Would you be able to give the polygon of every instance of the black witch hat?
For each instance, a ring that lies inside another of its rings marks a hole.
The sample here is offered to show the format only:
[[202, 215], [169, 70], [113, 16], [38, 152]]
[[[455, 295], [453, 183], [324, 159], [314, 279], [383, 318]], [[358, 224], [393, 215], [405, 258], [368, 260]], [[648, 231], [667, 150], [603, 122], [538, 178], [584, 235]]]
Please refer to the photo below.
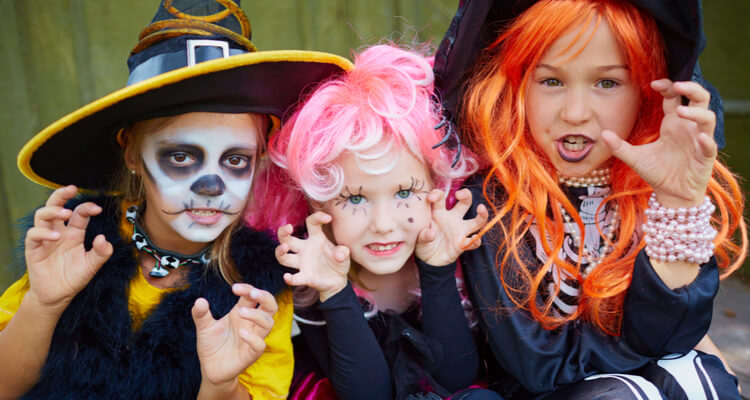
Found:
[[82, 107], [58, 120], [33, 137], [21, 150], [18, 156], [18, 166], [22, 173], [34, 182], [53, 188], [70, 184], [91, 190], [108, 190], [113, 177], [123, 163], [122, 149], [117, 140], [117, 133], [124, 127], [136, 121], [197, 111], [232, 113], [254, 112], [268, 115], [278, 123], [289, 107], [298, 101], [303, 91], [334, 75], [350, 69], [352, 65], [347, 59], [328, 53], [295, 50], [257, 51], [251, 40], [250, 22], [236, 0], [162, 0], [154, 19], [141, 33], [139, 39], [128, 60], [129, 72], [128, 86]]

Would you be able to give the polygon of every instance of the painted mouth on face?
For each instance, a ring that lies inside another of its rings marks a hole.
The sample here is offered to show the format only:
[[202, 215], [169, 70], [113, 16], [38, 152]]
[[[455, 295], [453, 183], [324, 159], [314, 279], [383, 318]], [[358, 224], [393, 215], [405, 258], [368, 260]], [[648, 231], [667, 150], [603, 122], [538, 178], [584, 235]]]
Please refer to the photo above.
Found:
[[391, 242], [389, 243], [371, 243], [366, 245], [365, 248], [369, 253], [378, 256], [387, 256], [392, 255], [398, 252], [403, 246], [404, 242]]
[[567, 135], [558, 141], [557, 142], [557, 147], [560, 157], [567, 162], [578, 162], [584, 160], [593, 148], [594, 144], [593, 140], [583, 135]]
[[187, 209], [183, 211], [196, 223], [203, 225], [212, 225], [218, 222], [225, 213], [223, 211], [212, 209]]

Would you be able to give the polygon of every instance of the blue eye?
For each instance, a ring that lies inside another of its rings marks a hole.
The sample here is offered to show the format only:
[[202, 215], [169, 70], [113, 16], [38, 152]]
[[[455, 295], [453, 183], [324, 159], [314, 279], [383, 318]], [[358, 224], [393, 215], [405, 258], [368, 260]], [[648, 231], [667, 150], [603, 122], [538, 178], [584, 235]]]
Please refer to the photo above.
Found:
[[360, 195], [352, 195], [347, 198], [349, 203], [356, 205], [360, 204], [364, 201], [364, 197]]
[[401, 199], [407, 199], [411, 196], [412, 192], [411, 190], [405, 189], [406, 190], [401, 190], [396, 193], [396, 196]]
[[609, 79], [603, 79], [597, 83], [597, 86], [606, 89], [610, 89], [620, 85], [616, 81]]

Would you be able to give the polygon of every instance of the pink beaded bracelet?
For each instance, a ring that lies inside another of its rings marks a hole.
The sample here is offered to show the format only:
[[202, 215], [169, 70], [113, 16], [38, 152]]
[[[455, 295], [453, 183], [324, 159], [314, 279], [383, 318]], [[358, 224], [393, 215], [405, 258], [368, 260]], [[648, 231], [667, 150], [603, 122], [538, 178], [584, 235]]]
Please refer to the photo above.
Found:
[[662, 206], [656, 199], [655, 194], [652, 194], [649, 200], [649, 208], [645, 211], [647, 222], [642, 226], [645, 237], [645, 251], [651, 259], [666, 262], [685, 261], [690, 263], [701, 264], [708, 262], [713, 254], [714, 247], [713, 240], [718, 232], [709, 224], [715, 208], [707, 195], [702, 205], [696, 207], [673, 209]]

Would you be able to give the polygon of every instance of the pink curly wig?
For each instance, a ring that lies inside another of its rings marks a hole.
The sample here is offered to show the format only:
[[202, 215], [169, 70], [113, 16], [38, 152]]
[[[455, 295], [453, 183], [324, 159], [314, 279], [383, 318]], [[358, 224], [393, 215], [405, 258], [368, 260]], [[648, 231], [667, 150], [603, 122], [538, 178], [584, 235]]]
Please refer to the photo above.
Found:
[[[445, 128], [435, 129], [441, 120], [440, 109], [433, 96], [433, 84], [432, 59], [391, 45], [377, 45], [367, 49], [355, 57], [354, 68], [346, 74], [323, 83], [296, 111], [280, 130], [270, 138], [268, 153], [273, 164], [260, 171], [256, 200], [247, 217], [248, 224], [261, 229], [273, 229], [286, 223], [299, 224], [307, 213], [307, 208], [300, 212], [302, 196], [287, 186], [299, 188], [309, 200], [323, 202], [334, 198], [342, 189], [344, 177], [342, 169], [337, 160], [345, 152], [370, 156], [375, 152], [386, 157], [405, 147], [418, 159], [427, 165], [435, 186], [448, 191], [454, 181], [465, 177], [477, 170], [477, 160], [465, 150], [453, 168], [453, 151], [445, 145], [432, 149], [445, 135]], [[387, 171], [364, 171], [374, 174]], [[286, 174], [280, 173], [277, 168], [285, 170]]]

